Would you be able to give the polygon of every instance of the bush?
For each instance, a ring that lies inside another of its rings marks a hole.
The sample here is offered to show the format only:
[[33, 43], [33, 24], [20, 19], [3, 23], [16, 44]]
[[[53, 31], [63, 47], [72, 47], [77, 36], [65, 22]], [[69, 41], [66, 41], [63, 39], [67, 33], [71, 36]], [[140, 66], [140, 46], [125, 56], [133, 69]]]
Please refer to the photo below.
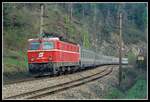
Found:
[[143, 35], [145, 35], [144, 32], [141, 31], [134, 26], [136, 25], [132, 25], [132, 27], [130, 24], [130, 26], [124, 29], [123, 32], [123, 40], [126, 41], [124, 42], [129, 44], [134, 43], [135, 44], [139, 42], [139, 40], [146, 42], [146, 37]]
[[128, 63], [132, 65], [135, 65], [136, 61], [136, 57], [134, 53], [133, 52], [129, 52], [128, 55]]
[[137, 98], [141, 99], [147, 97], [147, 84], [146, 80], [138, 80], [134, 86], [130, 89], [129, 90], [127, 93], [126, 99], [127, 98], [133, 98], [131, 99]]
[[27, 63], [28, 65], [27, 60], [27, 54], [26, 56], [25, 52], [19, 51], [15, 52], [17, 51], [8, 50], [7, 53], [6, 57], [5, 55], [3, 60], [4, 66], [4, 73], [8, 73], [21, 72], [27, 71]]
[[86, 48], [90, 48], [89, 36], [87, 31], [83, 31], [83, 46]]
[[112, 87], [111, 88], [108, 93], [104, 98], [110, 99], [114, 99], [123, 98], [124, 96], [124, 94], [116, 88]]

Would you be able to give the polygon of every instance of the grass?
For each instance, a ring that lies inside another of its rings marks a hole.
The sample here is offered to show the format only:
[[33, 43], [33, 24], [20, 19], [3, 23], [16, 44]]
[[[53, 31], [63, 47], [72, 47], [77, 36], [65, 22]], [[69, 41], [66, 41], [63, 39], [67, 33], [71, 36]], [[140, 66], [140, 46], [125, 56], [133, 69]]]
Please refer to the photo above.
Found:
[[[22, 71], [25, 71], [26, 69], [24, 68], [27, 68], [27, 65], [25, 60], [20, 60], [7, 57], [6, 58], [5, 57], [3, 61], [4, 63], [4, 72], [9, 72], [20, 71], [18, 70]], [[16, 68], [15, 69], [15, 67], [16, 67]]]
[[132, 87], [125, 92], [125, 93], [116, 88], [112, 87], [111, 88], [107, 94], [104, 98], [109, 99], [145, 99], [147, 96], [147, 84], [146, 80], [138, 80]]
[[4, 81], [7, 80], [12, 79], [10, 80], [14, 79], [28, 76], [29, 75], [27, 71], [28, 65], [27, 60], [27, 56], [25, 52], [18, 50], [19, 51], [9, 50], [4, 50], [7, 52], [4, 52], [3, 61], [3, 75]]
[[145, 99], [147, 96], [147, 84], [146, 80], [138, 80], [129, 90], [128, 89], [126, 93], [125, 93], [116, 88], [112, 87], [111, 88], [107, 94], [104, 98], [109, 99]]
[[140, 72], [139, 70], [134, 68], [135, 69], [127, 68], [129, 69], [124, 69], [123, 77], [124, 75], [124, 77], [121, 84], [121, 87], [110, 87], [110, 88], [106, 94], [107, 95], [103, 98], [112, 99], [146, 99], [147, 95], [147, 86], [146, 71], [145, 72], [143, 71]]
[[108, 92], [106, 96], [103, 97], [106, 99], [119, 99], [124, 97], [125, 96], [124, 93], [117, 89], [118, 88], [111, 87]]
[[145, 80], [138, 80], [132, 88], [128, 90], [128, 91], [125, 98], [130, 99], [143, 99], [147, 97], [147, 81]]

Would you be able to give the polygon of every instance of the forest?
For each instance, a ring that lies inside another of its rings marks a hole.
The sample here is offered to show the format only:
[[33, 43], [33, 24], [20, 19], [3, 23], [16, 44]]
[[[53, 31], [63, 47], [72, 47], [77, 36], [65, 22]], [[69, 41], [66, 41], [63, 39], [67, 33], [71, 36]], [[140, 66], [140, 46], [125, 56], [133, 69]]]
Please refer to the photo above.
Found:
[[[146, 43], [147, 37], [147, 9], [146, 4], [142, 3], [143, 4], [126, 3], [124, 4], [110, 3], [57, 3], [44, 4], [46, 5], [44, 12], [45, 12], [44, 25], [44, 31], [49, 32], [54, 32], [60, 34], [64, 34], [68, 39], [72, 41], [77, 42], [82, 46], [89, 48], [97, 48], [98, 51], [101, 51], [102, 47], [105, 46], [109, 49], [113, 48], [117, 46], [117, 42], [116, 40], [119, 34], [119, 12], [122, 12], [123, 16], [123, 21], [122, 19], [123, 25], [123, 39], [124, 45], [134, 44], [138, 44], [140, 41]], [[12, 49], [27, 49], [27, 39], [38, 36], [40, 27], [40, 4], [25, 3], [19, 4], [11, 3], [13, 4], [4, 4], [3, 13], [3, 20], [4, 42], [5, 48]]]

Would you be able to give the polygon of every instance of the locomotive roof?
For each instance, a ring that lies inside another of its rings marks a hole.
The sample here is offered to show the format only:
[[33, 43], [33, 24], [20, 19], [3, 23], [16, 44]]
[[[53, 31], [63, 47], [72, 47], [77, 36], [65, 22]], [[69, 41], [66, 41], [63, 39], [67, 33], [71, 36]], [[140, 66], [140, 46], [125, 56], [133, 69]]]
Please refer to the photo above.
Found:
[[[44, 40], [58, 40], [62, 41], [73, 44], [78, 45], [78, 43], [68, 40], [66, 36], [64, 34], [60, 34], [52, 32], [46, 32], [44, 31], [41, 39]], [[32, 39], [28, 39], [28, 41], [32, 41], [41, 40], [39, 38], [36, 38]]]
[[56, 37], [54, 38], [40, 38], [42, 39], [38, 38], [28, 39], [28, 41], [32, 41], [41, 40], [58, 40], [60, 39]]
[[[65, 39], [59, 39], [58, 37], [54, 37], [52, 38], [41, 38], [42, 41], [43, 40], [47, 41], [50, 40], [48, 41], [54, 40], [58, 40], [69, 43], [77, 45], [79, 44], [72, 42]], [[28, 39], [28, 41], [35, 41], [40, 40], [40, 38], [35, 38], [31, 39]]]
[[66, 34], [60, 34], [53, 32], [44, 32], [42, 37], [55, 37], [59, 38], [60, 41], [62, 41], [73, 44], [78, 45], [76, 42], [71, 41], [68, 39], [67, 38], [65, 35]]

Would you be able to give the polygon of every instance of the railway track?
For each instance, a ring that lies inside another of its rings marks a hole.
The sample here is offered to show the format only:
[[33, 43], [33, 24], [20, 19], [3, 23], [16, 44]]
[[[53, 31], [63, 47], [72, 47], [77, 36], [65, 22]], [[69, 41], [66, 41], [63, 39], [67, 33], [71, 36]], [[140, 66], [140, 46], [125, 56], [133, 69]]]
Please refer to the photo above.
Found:
[[[19, 79], [19, 80], [8, 81], [8, 82], [5, 82], [3, 83], [4, 85], [10, 85], [10, 84], [18, 84], [18, 83], [29, 82], [29, 81], [42, 80], [43, 79], [53, 78], [55, 76], [45, 75], [45, 76], [37, 77], [37, 76], [34, 76], [34, 77], [28, 77], [29, 78]], [[90, 68], [86, 70], [95, 69], [95, 68]], [[80, 72], [79, 70], [78, 72], [73, 72], [73, 73], [77, 73]], [[81, 72], [84, 71], [85, 69], [81, 71]], [[70, 73], [67, 73], [67, 74], [70, 74]], [[112, 64], [110, 64], [111, 66]], [[115, 65], [115, 64], [114, 65]], [[96, 67], [97, 68], [97, 67]], [[66, 74], [66, 73], [65, 73]], [[64, 75], [64, 74], [63, 74]]]
[[21, 79], [17, 80], [9, 81], [3, 83], [4, 85], [15, 84], [24, 82], [28, 81], [32, 81], [36, 79], [34, 78], [24, 78], [26, 79]]
[[47, 75], [48, 76], [36, 77], [30, 77], [22, 79], [16, 80], [5, 82], [4, 81], [4, 85], [16, 84], [26, 82], [38, 80], [49, 78], [51, 77]]
[[[16, 80], [5, 82], [4, 81], [4, 85], [16, 84], [26, 82], [38, 80], [47, 79], [55, 77], [51, 75], [45, 75], [43, 76], [34, 76], [23, 79]], [[68, 72], [67, 74], [69, 74]], [[75, 73], [75, 72], [74, 71], [74, 73]], [[59, 77], [59, 76], [58, 75], [58, 77]]]
[[52, 86], [43, 88], [41, 89], [36, 90], [29, 92], [28, 92], [21, 94], [17, 95], [4, 98], [5, 99], [35, 99], [49, 95], [54, 94], [58, 92], [64, 91], [64, 90], [79, 86], [92, 81], [99, 79], [105, 76], [106, 76], [112, 72], [113, 68], [113, 67], [109, 68], [106, 68], [103, 70], [92, 75], [90, 75], [85, 77], [79, 78], [81, 79], [74, 80], [67, 82]]

